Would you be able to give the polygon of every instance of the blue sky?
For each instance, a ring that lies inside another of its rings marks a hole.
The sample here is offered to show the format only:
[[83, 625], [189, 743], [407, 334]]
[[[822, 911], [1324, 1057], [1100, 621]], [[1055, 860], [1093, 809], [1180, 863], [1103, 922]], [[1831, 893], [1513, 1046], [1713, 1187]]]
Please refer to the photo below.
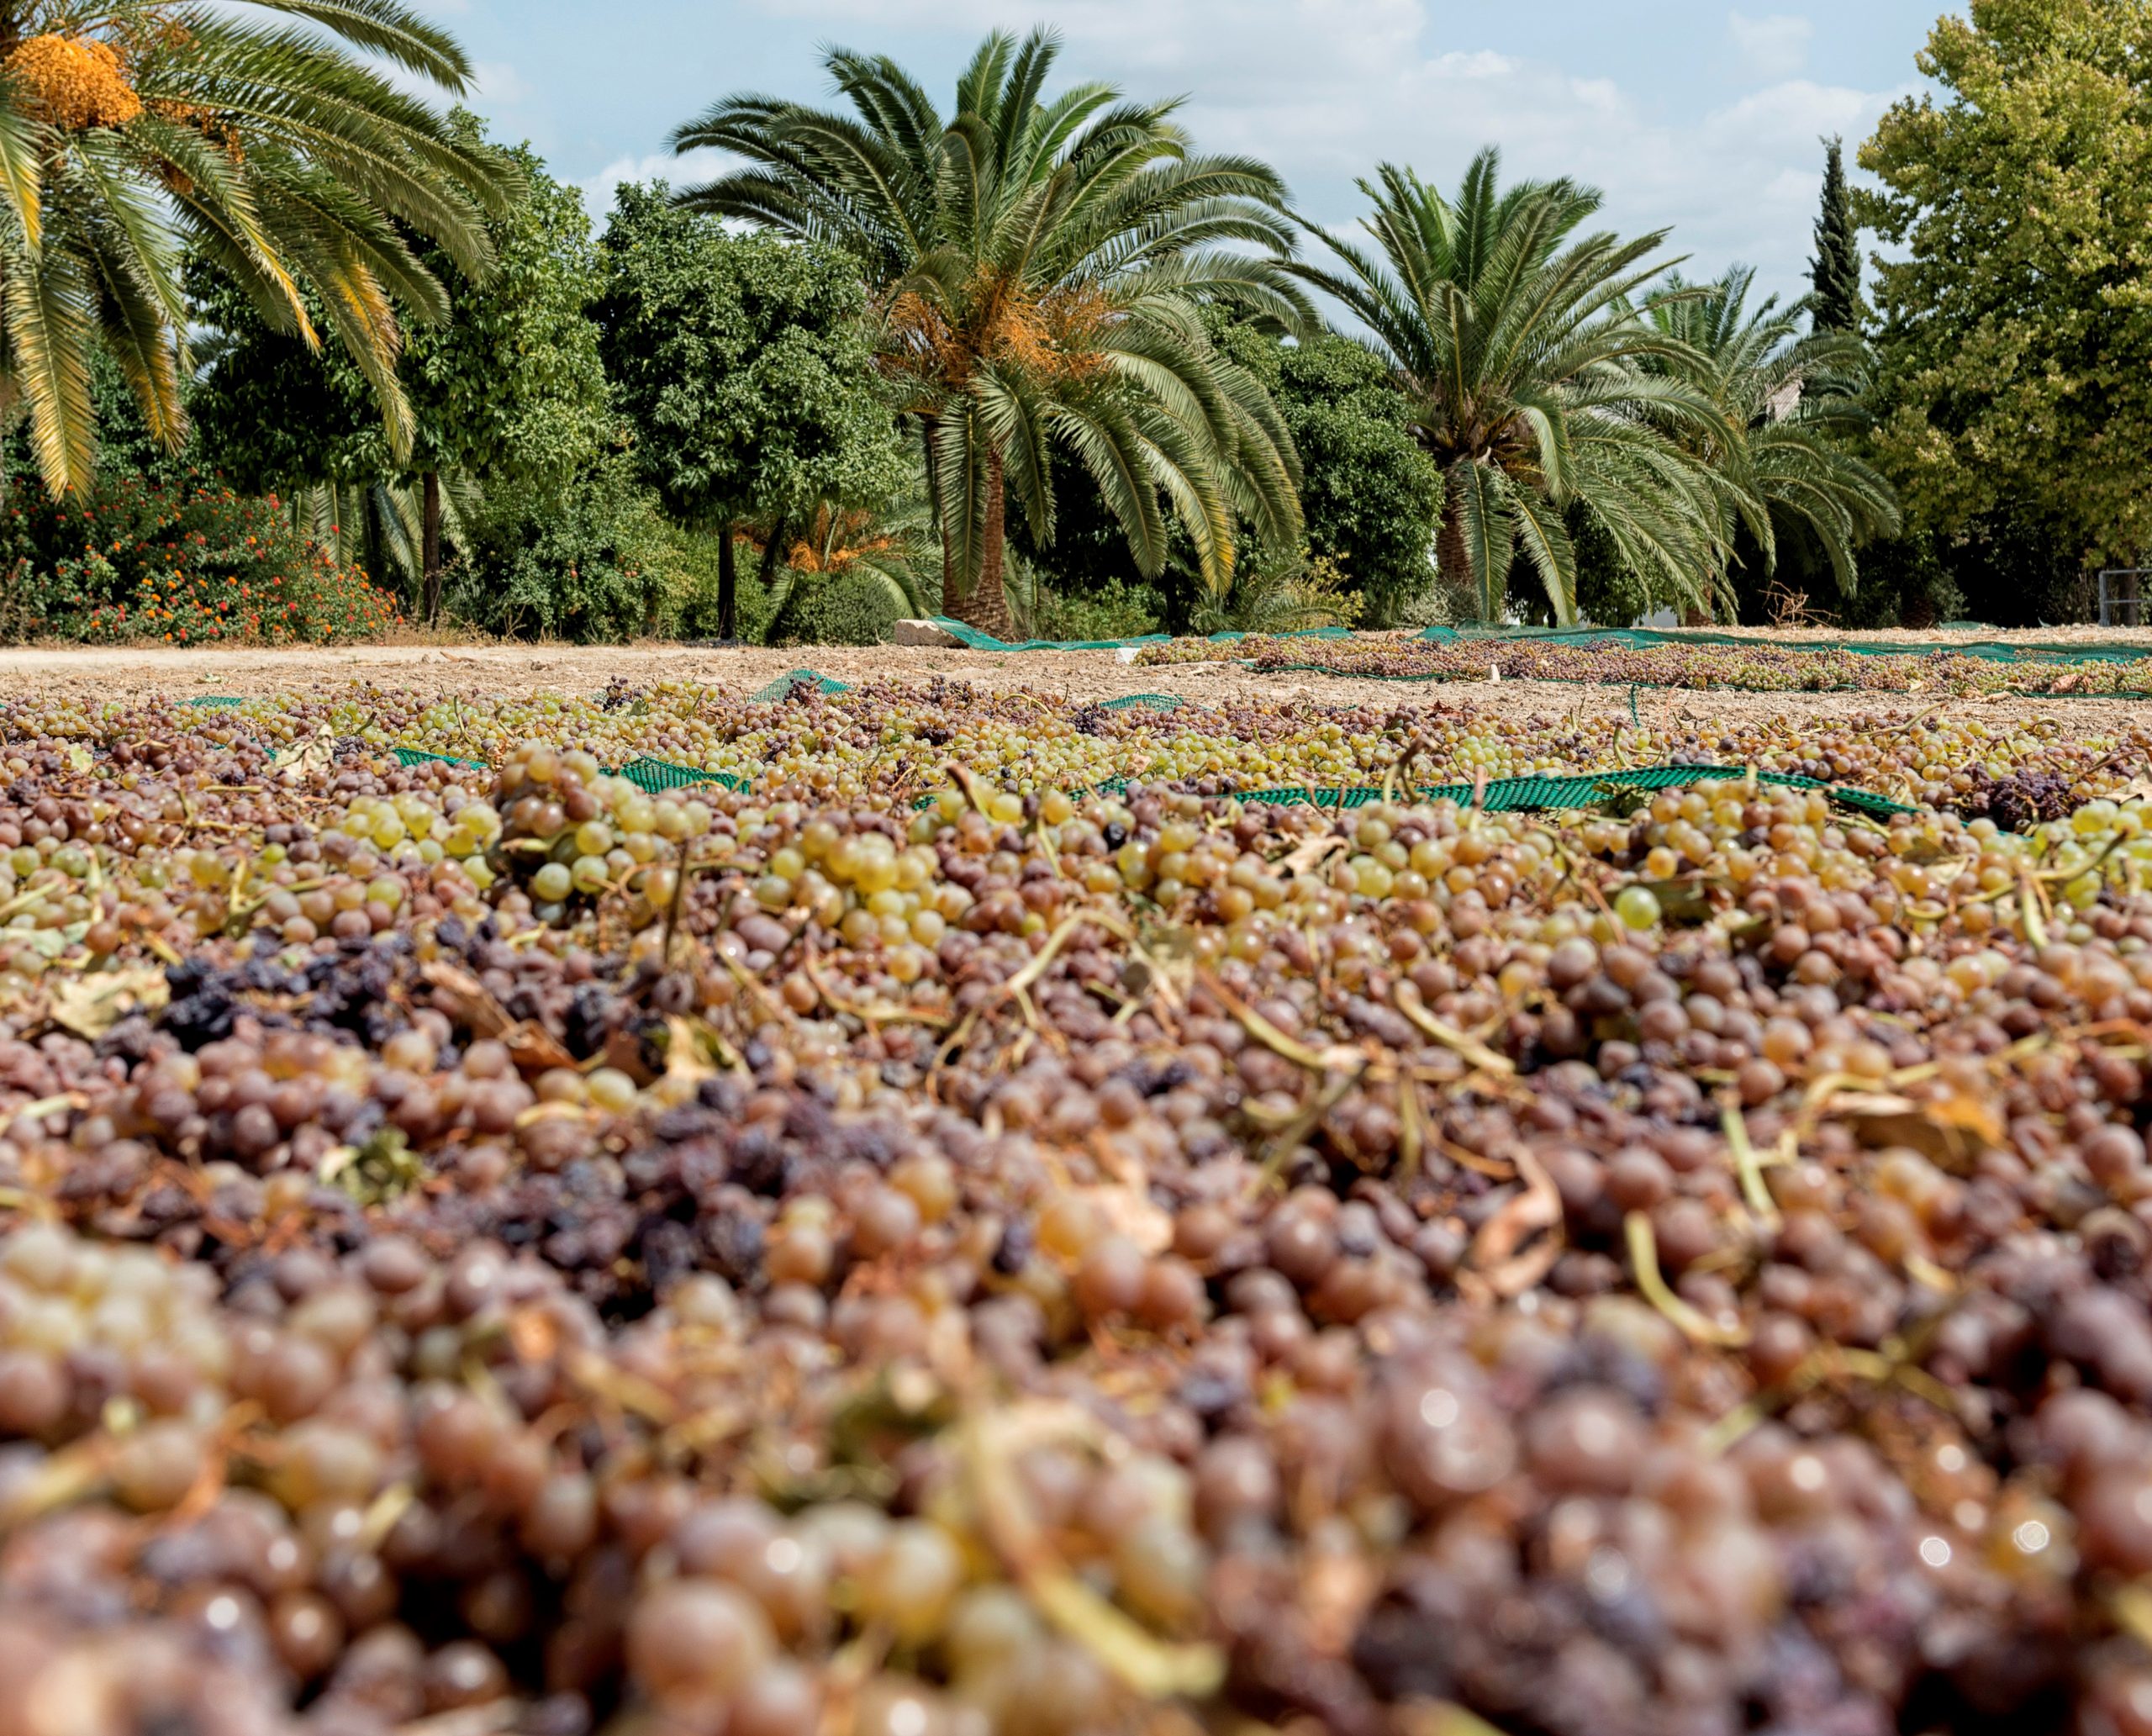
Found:
[[984, 29], [1052, 22], [1066, 36], [1065, 73], [1117, 81], [1133, 95], [1187, 95], [1186, 119], [1204, 146], [1261, 154], [1285, 173], [1308, 215], [1341, 226], [1358, 215], [1353, 178], [1384, 156], [1408, 161], [1432, 179], [1451, 183], [1480, 144], [1499, 143], [1512, 174], [1571, 173], [1605, 189], [1610, 220], [1626, 232], [1668, 226], [1696, 273], [1742, 259], [1773, 289], [1798, 293], [1806, 267], [1824, 133], [1858, 143], [1890, 101], [1918, 86], [1914, 59], [1941, 0], [1757, 0], [1738, 8], [1703, 0], [1562, 0], [1464, 4], [1454, 0], [1068, 0], [1038, 7], [985, 0], [419, 0], [424, 8], [458, 31], [481, 70], [477, 106], [508, 135], [530, 138], [562, 177], [582, 184], [601, 214], [619, 179], [662, 172], [678, 182], [697, 176], [662, 153], [666, 133], [720, 96], [745, 88], [814, 98], [826, 95], [819, 50], [830, 42], [896, 55], [940, 94]]

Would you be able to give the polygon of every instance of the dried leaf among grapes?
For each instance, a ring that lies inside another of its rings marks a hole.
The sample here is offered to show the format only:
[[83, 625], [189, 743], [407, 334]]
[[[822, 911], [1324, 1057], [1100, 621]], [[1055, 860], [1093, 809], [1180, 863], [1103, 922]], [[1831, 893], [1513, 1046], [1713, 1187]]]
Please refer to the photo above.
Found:
[[90, 1041], [102, 1037], [122, 1019], [135, 1012], [154, 1011], [167, 1005], [171, 995], [165, 969], [157, 965], [140, 965], [69, 975], [53, 993], [49, 1015], [55, 1024]]

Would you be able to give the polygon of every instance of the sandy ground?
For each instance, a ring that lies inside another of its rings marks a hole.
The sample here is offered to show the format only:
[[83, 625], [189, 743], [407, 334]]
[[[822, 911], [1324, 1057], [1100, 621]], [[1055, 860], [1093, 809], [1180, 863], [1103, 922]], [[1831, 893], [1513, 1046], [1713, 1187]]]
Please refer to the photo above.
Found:
[[[842, 682], [942, 678], [994, 690], [1028, 689], [1081, 701], [1150, 692], [1176, 694], [1196, 704], [1295, 699], [1319, 705], [1463, 705], [1526, 718], [1630, 712], [1628, 687], [1528, 682], [1416, 683], [1291, 674], [1258, 675], [1232, 662], [1141, 666], [1121, 663], [1112, 652], [993, 653], [889, 646], [713, 649], [664, 646], [615, 647], [409, 646], [299, 651], [0, 649], [0, 699], [87, 691], [107, 699], [294, 694], [360, 683], [463, 699], [546, 691], [593, 694], [617, 676], [632, 683], [688, 679], [747, 693], [794, 669], [808, 666]], [[1993, 721], [2039, 715], [2105, 736], [2134, 722], [2152, 723], [2152, 708], [2137, 701], [2097, 699], [1934, 700], [1920, 695], [1769, 694], [1638, 688], [1633, 694], [1638, 720], [1661, 730], [1787, 715], [1824, 723], [1865, 715], [1901, 719], [1935, 710]]]

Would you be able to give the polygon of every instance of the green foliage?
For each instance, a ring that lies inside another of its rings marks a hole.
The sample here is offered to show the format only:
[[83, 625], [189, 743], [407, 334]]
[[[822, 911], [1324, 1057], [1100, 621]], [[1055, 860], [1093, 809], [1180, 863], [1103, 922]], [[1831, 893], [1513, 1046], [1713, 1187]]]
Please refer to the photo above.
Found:
[[1192, 625], [1200, 632], [1279, 633], [1355, 623], [1363, 600], [1348, 588], [1348, 581], [1342, 567], [1332, 559], [1286, 553], [1237, 564], [1232, 588], [1222, 598], [1206, 598], [1195, 608]]
[[[563, 486], [613, 442], [614, 428], [597, 334], [584, 309], [599, 287], [597, 254], [579, 191], [551, 178], [528, 145], [493, 153], [514, 167], [526, 195], [485, 226], [493, 267], [481, 283], [456, 277], [446, 252], [426, 248], [422, 257], [451, 282], [445, 319], [407, 336], [397, 376], [414, 423], [407, 451], [396, 451], [376, 414], [377, 384], [345, 355], [319, 353], [268, 323], [214, 271], [197, 272], [197, 315], [213, 334], [197, 402], [205, 457], [240, 485], [259, 490], [444, 472], [465, 473], [483, 486], [541, 493]], [[468, 150], [490, 150], [477, 118], [459, 110], [453, 131]]]
[[[720, 534], [668, 524], [671, 544], [664, 563], [667, 594], [667, 629], [678, 637], [691, 639], [722, 638], [720, 604]], [[737, 583], [732, 635], [743, 643], [762, 643], [777, 611], [777, 597], [753, 575], [752, 567]]]
[[[1609, 233], [1578, 234], [1601, 203], [1599, 193], [1566, 180], [1498, 188], [1499, 155], [1490, 149], [1474, 160], [1454, 201], [1394, 164], [1361, 187], [1376, 208], [1364, 223], [1375, 251], [1308, 226], [1336, 267], [1300, 263], [1292, 269], [1339, 302], [1369, 330], [1409, 401], [1411, 427], [1448, 486], [1437, 561], [1445, 583], [1474, 594], [1484, 619], [1501, 615], [1519, 553], [1559, 621], [1573, 620], [1577, 604], [1576, 552], [1564, 520], [1573, 504], [1590, 516], [1653, 591], [1698, 605], [1724, 554], [1720, 486], [1690, 437], [1734, 437], [1720, 409], [1680, 372], [1696, 358], [1687, 346], [1636, 314], [1632, 302], [1665, 267], [1654, 256], [1664, 232], [1625, 242]], [[1671, 365], [1662, 373], [1639, 365], [1650, 357]]]
[[[1381, 357], [1359, 342], [1325, 330], [1289, 341], [1261, 323], [1212, 308], [1205, 319], [1221, 353], [1247, 371], [1271, 396], [1300, 458], [1306, 557], [1337, 568], [1358, 607], [1355, 618], [1372, 625], [1395, 625], [1434, 584], [1433, 546], [1445, 499], [1441, 474], [1407, 426], [1409, 406]], [[1072, 460], [1057, 456], [1051, 472], [1058, 511], [1051, 543], [1036, 542], [1021, 521], [1011, 526], [1011, 542], [1061, 608], [1078, 608], [1093, 594], [1149, 594], [1143, 612], [1168, 631], [1185, 631], [1210, 617], [1192, 544], [1177, 525], [1169, 529], [1167, 557], [1159, 573], [1148, 579], [1139, 572], [1126, 537], [1087, 473]], [[1242, 524], [1240, 561], [1269, 568], [1259, 584], [1274, 583], [1279, 562], [1250, 525]], [[1131, 636], [1052, 631], [1042, 637]], [[1303, 553], [1295, 548], [1280, 551], [1288, 568]]]
[[168, 488], [136, 478], [119, 478], [85, 495], [54, 498], [41, 491], [24, 491], [0, 523], [0, 566], [9, 615], [0, 625], [9, 636], [105, 643], [147, 638], [177, 643], [323, 641], [376, 636], [397, 619], [393, 600], [294, 530], [277, 501], [240, 496], [219, 485], [192, 481]]
[[559, 637], [585, 642], [620, 640], [657, 631], [662, 623], [672, 546], [670, 531], [649, 492], [640, 486], [625, 452], [614, 452], [539, 499], [490, 494], [476, 515], [468, 547], [451, 563], [446, 578], [446, 598], [455, 616], [497, 634]]
[[624, 186], [599, 248], [603, 276], [593, 311], [616, 400], [634, 425], [641, 472], [682, 520], [709, 527], [758, 515], [805, 516], [821, 501], [871, 504], [896, 491], [905, 473], [892, 414], [873, 388], [873, 346], [863, 323], [865, 296], [851, 262], [834, 250], [728, 233], [719, 221], [678, 208], [661, 184]]
[[1856, 212], [1885, 243], [1875, 265], [1882, 409], [1875, 447], [1917, 527], [2002, 548], [2018, 538], [1983, 530], [2005, 522], [2038, 526], [2069, 559], [2132, 564], [2152, 543], [2152, 493], [2144, 481], [2152, 436], [2152, 11], [2149, 0], [1975, 0], [1968, 17], [1949, 14], [1935, 24], [1919, 64], [1941, 92], [1899, 101], [1859, 155], [1882, 190], [1856, 196]]
[[1089, 83], [1043, 98], [1059, 47], [1052, 33], [989, 35], [959, 78], [952, 113], [945, 120], [915, 81], [889, 59], [834, 51], [827, 66], [854, 115], [756, 97], [729, 98], [673, 136], [678, 149], [720, 148], [748, 166], [683, 197], [694, 208], [846, 248], [873, 289], [885, 325], [882, 357], [920, 434], [945, 548], [947, 605], [986, 631], [1009, 631], [1003, 582], [1007, 520], [1018, 515], [1040, 546], [1054, 536], [1053, 452], [1071, 454], [1089, 472], [1147, 576], [1167, 563], [1168, 500], [1211, 589], [1230, 583], [1237, 514], [1283, 547], [1301, 540], [1291, 441], [1261, 386], [1215, 351], [1196, 313], [1200, 303], [1230, 299], [1295, 325], [1309, 322], [1305, 302], [1279, 269], [1290, 241], [1283, 185], [1271, 169], [1247, 159], [1191, 156], [1171, 104], [1132, 104], [1108, 86]]
[[[493, 261], [482, 216], [507, 210], [519, 189], [514, 168], [451, 127], [442, 113], [393, 82], [379, 55], [434, 88], [461, 93], [472, 69], [452, 37], [399, 7], [322, 5], [309, 0], [252, 0], [175, 13], [165, 0], [113, 0], [94, 8], [10, 6], [10, 41], [29, 27], [48, 32], [21, 45], [0, 84], [0, 319], [12, 387], [27, 404], [38, 466], [50, 491], [87, 488], [94, 470], [95, 404], [89, 356], [100, 343], [115, 357], [158, 443], [176, 450], [184, 435], [188, 316], [180, 272], [187, 247], [205, 256], [272, 327], [318, 343], [329, 334], [377, 386], [392, 444], [402, 451], [410, 419], [394, 375], [399, 312], [419, 325], [446, 314], [446, 293], [411, 238], [430, 238], [468, 276], [483, 277]], [[70, 55], [104, 56], [104, 77], [84, 80]]]
[[1850, 448], [1868, 424], [1863, 398], [1868, 384], [1869, 352], [1855, 333], [1826, 328], [1801, 335], [1799, 306], [1780, 309], [1774, 296], [1749, 309], [1753, 272], [1736, 266], [1712, 282], [1691, 286], [1675, 274], [1647, 312], [1652, 325], [1685, 347], [1685, 355], [1645, 358], [1645, 368], [1702, 390], [1717, 413], [1719, 426], [1687, 419], [1668, 431], [1707, 468], [1719, 494], [1718, 546], [1735, 550], [1743, 566], [1767, 578], [1775, 571], [1782, 546], [1796, 546], [1828, 567], [1842, 594], [1852, 595], [1859, 582], [1856, 551], [1866, 541], [1898, 530], [1899, 513], [1891, 485]]
[[1060, 591], [1050, 588], [1034, 577], [1026, 588], [1023, 607], [1017, 611], [1017, 625], [1026, 637], [1073, 641], [1138, 638], [1161, 631], [1156, 589], [1139, 580], [1110, 579], [1089, 590]]
[[[409, 456], [400, 465], [386, 443], [375, 442], [373, 471], [464, 472], [489, 491], [509, 488], [539, 495], [568, 486], [614, 442], [615, 429], [596, 330], [585, 310], [599, 282], [597, 251], [580, 191], [552, 178], [527, 144], [502, 153], [516, 166], [528, 189], [526, 197], [488, 224], [496, 264], [483, 282], [454, 282], [449, 319], [410, 334], [398, 372], [414, 409], [414, 432]], [[475, 150], [483, 144], [482, 124], [473, 117], [458, 113], [458, 132]]]
[[868, 578], [880, 584], [900, 618], [919, 618], [941, 612], [939, 576], [931, 571], [934, 553], [931, 506], [922, 488], [913, 487], [874, 508], [840, 509], [825, 503], [802, 520], [789, 520], [764, 526], [762, 554], [767, 554], [769, 537], [777, 538], [777, 559], [771, 563], [771, 593], [781, 606], [792, 585], [847, 573]]
[[[1617, 627], [1633, 625], [1658, 608], [1648, 581], [1623, 559], [1617, 546], [1588, 514], [1573, 507], [1564, 517], [1577, 556], [1577, 614], [1579, 620], [1600, 626]], [[1513, 604], [1525, 601], [1513, 596]]]
[[1300, 457], [1303, 473], [1300, 494], [1307, 547], [1313, 560], [1335, 562], [1363, 603], [1363, 616], [1370, 625], [1390, 625], [1434, 580], [1433, 547], [1443, 515], [1445, 493], [1440, 471], [1411, 433], [1407, 403], [1380, 357], [1360, 343], [1325, 330], [1289, 343], [1247, 322], [1221, 323], [1220, 346], [1269, 388]]
[[[416, 420], [407, 453], [393, 448], [377, 411], [377, 384], [345, 356], [318, 354], [269, 325], [215, 273], [198, 273], [200, 315], [214, 334], [198, 399], [204, 456], [245, 488], [291, 492], [322, 486], [360, 491], [361, 510], [336, 513], [347, 541], [377, 570], [402, 572], [415, 604], [421, 561], [415, 483], [426, 473], [441, 474], [448, 497], [449, 599], [459, 615], [490, 631], [539, 631], [586, 638], [643, 629], [649, 594], [644, 571], [655, 517], [636, 492], [588, 304], [599, 286], [598, 253], [578, 191], [551, 178], [527, 145], [499, 154], [520, 175], [528, 196], [487, 224], [494, 267], [482, 283], [456, 276], [446, 255], [423, 255], [453, 286], [447, 319], [411, 334], [399, 367], [400, 387]], [[470, 150], [488, 149], [477, 119], [459, 113], [456, 132]]]
[[1843, 171], [1843, 140], [1834, 136], [1827, 143], [1827, 161], [1819, 215], [1813, 232], [1817, 252], [1810, 262], [1812, 292], [1808, 303], [1814, 331], [1859, 332], [1862, 318], [1859, 230]]
[[903, 612], [886, 584], [874, 573], [845, 572], [825, 577], [796, 576], [783, 604], [767, 631], [771, 644], [873, 645], [883, 641]]

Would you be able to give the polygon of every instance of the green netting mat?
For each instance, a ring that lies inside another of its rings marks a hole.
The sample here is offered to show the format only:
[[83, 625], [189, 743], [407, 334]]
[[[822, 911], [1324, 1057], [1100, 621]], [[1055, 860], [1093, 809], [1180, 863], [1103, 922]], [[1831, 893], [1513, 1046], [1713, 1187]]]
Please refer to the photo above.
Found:
[[811, 684], [822, 693], [840, 693], [851, 690], [847, 685], [823, 676], [810, 668], [801, 668], [792, 671], [750, 695], [750, 703], [770, 703], [784, 699], [799, 684]]
[[[609, 775], [622, 775], [641, 789], [652, 794], [715, 784], [736, 790], [747, 788], [746, 782], [727, 774], [642, 756], [618, 769], [608, 768]], [[488, 769], [486, 762], [398, 747], [393, 751], [398, 763], [409, 767], [430, 762], [477, 769]]]
[[1163, 694], [1147, 693], [1122, 697], [1101, 703], [1100, 709], [1112, 711], [1124, 710], [1141, 707], [1161, 712], [1170, 712], [1179, 710], [1186, 703], [1179, 696]]
[[[1951, 652], [1996, 662], [2130, 662], [2152, 661], [2152, 646], [2102, 646], [2077, 643], [2021, 644], [1974, 640], [1914, 641], [1775, 640], [1698, 630], [1581, 628], [1456, 628], [1438, 625], [1427, 627], [1421, 636], [1430, 642], [1530, 642], [1580, 646], [1611, 644], [1635, 648], [1659, 645], [1708, 645], [1822, 652], [1841, 651], [1864, 656], [1917, 656], [1936, 652]], [[1945, 627], [1977, 631], [1986, 626], [1981, 623], [1949, 623]]]
[[[1491, 780], [1480, 792], [1481, 808], [1490, 812], [1587, 808], [1622, 790], [1654, 790], [1706, 782], [1738, 781], [1752, 776], [1760, 784], [1825, 791], [1829, 800], [1877, 817], [1919, 812], [1917, 808], [1859, 789], [1832, 786], [1804, 776], [1753, 768], [1669, 765], [1581, 774], [1541, 774]], [[1326, 789], [1295, 786], [1237, 792], [1241, 801], [1353, 810], [1385, 798], [1380, 786], [1350, 786]], [[1410, 794], [1416, 799], [1471, 802], [1476, 789], [1471, 783], [1419, 787]], [[1115, 778], [1079, 794], [1119, 796], [1130, 788], [1126, 779]], [[914, 800], [914, 809], [925, 809], [939, 799], [931, 793]]]
[[[1127, 638], [1086, 641], [1031, 640], [1020, 642], [1005, 642], [948, 617], [935, 616], [931, 621], [972, 649], [995, 652], [1104, 650], [1169, 643], [1172, 635], [1153, 634]], [[1351, 630], [1340, 626], [1290, 631], [1262, 636], [1334, 639], [1351, 636]], [[1210, 642], [1235, 642], [1251, 636], [1242, 632], [1221, 632], [1209, 636]]]
[[715, 784], [736, 790], [747, 789], [746, 781], [723, 773], [644, 757], [620, 768], [616, 775], [623, 776], [643, 789], [651, 794]]
[[186, 702], [187, 707], [194, 709], [233, 709], [241, 706], [245, 702], [242, 698], [233, 696], [202, 696]]
[[[1522, 811], [1589, 807], [1621, 789], [1648, 791], [1713, 781], [1740, 780], [1752, 774], [1745, 768], [1685, 766], [1659, 767], [1581, 774], [1538, 774], [1489, 781], [1481, 794], [1481, 806], [1490, 811]], [[1785, 787], [1825, 789], [1830, 800], [1876, 815], [1917, 812], [1917, 809], [1860, 789], [1832, 787], [1800, 775], [1758, 770], [1753, 773], [1759, 783]], [[1313, 790], [1299, 787], [1244, 793], [1242, 800], [1353, 808], [1382, 799], [1380, 788], [1357, 787], [1335, 790]], [[1472, 784], [1421, 786], [1416, 793], [1422, 799], [1470, 802], [1475, 791]]]

